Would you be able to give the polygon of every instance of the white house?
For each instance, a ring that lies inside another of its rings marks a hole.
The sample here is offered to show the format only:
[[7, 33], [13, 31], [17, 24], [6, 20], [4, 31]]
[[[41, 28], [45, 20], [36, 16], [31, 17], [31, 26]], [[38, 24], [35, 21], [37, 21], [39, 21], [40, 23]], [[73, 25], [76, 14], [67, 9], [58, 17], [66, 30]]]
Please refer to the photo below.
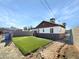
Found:
[[46, 21], [42, 21], [39, 25], [36, 26], [36, 28], [32, 29], [33, 32], [38, 33], [47, 33], [60, 34], [64, 34], [65, 32], [65, 23], [61, 25], [60, 24], [56, 24], [55, 21], [55, 19], [53, 18], [49, 20], [51, 21], [50, 22]]

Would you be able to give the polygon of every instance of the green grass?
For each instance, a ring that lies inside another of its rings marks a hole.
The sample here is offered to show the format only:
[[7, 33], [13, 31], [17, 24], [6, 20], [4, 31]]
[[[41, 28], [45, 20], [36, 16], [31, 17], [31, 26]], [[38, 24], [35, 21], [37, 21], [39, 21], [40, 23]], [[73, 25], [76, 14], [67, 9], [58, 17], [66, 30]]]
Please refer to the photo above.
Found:
[[14, 37], [13, 40], [14, 44], [19, 48], [24, 55], [27, 55], [25, 54], [30, 53], [35, 50], [43, 46], [44, 46], [50, 42], [49, 40], [41, 38], [39, 38], [31, 36], [27, 36], [25, 37]]

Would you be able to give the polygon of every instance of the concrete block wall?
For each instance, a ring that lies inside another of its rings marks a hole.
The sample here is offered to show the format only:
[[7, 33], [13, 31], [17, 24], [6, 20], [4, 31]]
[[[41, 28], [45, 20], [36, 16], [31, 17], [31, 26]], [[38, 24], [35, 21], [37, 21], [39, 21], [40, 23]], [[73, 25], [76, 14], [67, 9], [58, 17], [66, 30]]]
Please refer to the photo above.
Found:
[[36, 33], [35, 36], [48, 39], [55, 40], [63, 40], [63, 39], [65, 36], [65, 34], [57, 34], [45, 33]]
[[2, 35], [0, 35], [0, 42], [1, 44], [2, 36]]
[[73, 45], [73, 38], [72, 29], [68, 30], [66, 30], [66, 38], [65, 42], [70, 45]]
[[72, 29], [73, 36], [73, 40], [74, 44], [78, 49], [79, 51], [79, 27]]
[[19, 36], [32, 36], [33, 34], [33, 32], [27, 31], [14, 31], [13, 34], [14, 37]]

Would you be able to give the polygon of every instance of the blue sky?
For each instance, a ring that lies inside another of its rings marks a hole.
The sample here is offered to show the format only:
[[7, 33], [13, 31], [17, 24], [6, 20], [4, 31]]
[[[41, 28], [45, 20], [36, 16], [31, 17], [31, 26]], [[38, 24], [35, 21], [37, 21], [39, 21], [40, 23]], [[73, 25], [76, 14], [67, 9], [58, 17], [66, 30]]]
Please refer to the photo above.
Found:
[[[0, 0], [0, 27], [8, 27], [12, 26], [16, 27], [21, 28], [25, 26], [30, 27], [28, 26], [32, 26], [34, 27], [40, 23], [40, 22], [44, 20], [49, 21], [50, 18], [54, 17], [56, 18], [56, 22], [59, 23], [61, 23], [66, 22], [67, 24], [67, 28], [72, 28], [79, 25], [79, 0], [46, 0], [48, 3], [52, 11], [52, 13], [48, 10], [47, 5], [46, 5], [44, 0], [4, 0]], [[42, 1], [42, 3], [40, 2]]]

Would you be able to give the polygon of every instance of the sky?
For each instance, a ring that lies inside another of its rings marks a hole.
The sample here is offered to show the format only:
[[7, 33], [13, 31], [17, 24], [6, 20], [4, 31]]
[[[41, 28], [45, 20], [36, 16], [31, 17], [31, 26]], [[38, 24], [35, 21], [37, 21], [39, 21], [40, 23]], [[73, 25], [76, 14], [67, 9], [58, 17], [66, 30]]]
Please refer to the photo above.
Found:
[[[44, 21], [49, 21], [50, 18], [55, 18], [57, 23], [62, 24], [64, 21], [66, 24], [68, 29], [69, 28], [73, 28], [79, 25], [79, 0], [0, 0], [0, 27], [9, 27], [14, 26], [12, 27], [22, 28], [26, 26], [28, 27], [32, 26], [33, 27], [37, 26], [41, 21], [46, 20]], [[47, 1], [47, 5], [46, 3]]]

